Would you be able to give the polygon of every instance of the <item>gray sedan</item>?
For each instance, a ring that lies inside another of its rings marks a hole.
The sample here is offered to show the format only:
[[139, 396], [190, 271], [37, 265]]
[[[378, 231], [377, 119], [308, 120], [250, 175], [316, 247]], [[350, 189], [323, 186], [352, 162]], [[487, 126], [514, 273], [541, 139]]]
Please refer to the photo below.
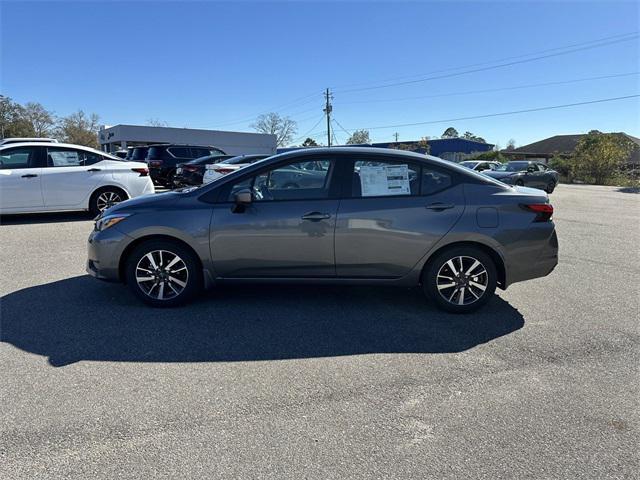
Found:
[[[277, 155], [229, 174], [206, 186], [134, 199], [116, 205], [98, 217], [88, 241], [87, 272], [100, 279], [125, 282], [136, 296], [151, 306], [176, 306], [189, 300], [204, 288], [224, 283], [273, 282], [364, 284], [419, 286], [437, 306], [452, 312], [470, 312], [489, 301], [496, 287], [505, 289], [512, 283], [548, 275], [557, 264], [558, 244], [547, 195], [539, 190], [509, 186], [455, 164], [419, 154], [383, 149], [349, 147], [295, 151]], [[300, 181], [291, 184], [292, 171]]]
[[491, 171], [485, 171], [484, 174], [508, 184], [512, 185], [525, 186], [544, 190], [548, 193], [552, 193], [557, 185], [559, 178], [558, 172], [540, 163], [529, 161], [513, 161], [502, 165]]

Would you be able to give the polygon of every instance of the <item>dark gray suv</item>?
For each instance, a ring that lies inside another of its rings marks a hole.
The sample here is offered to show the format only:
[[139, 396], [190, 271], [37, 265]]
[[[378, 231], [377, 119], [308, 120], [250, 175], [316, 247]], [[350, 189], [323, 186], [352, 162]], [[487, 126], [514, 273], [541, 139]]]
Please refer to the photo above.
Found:
[[184, 303], [206, 287], [221, 283], [268, 282], [421, 285], [428, 297], [440, 307], [453, 312], [469, 312], [484, 304], [498, 287], [549, 274], [557, 264], [558, 244], [548, 197], [543, 191], [521, 187], [512, 187], [452, 163], [419, 154], [383, 149], [349, 147], [296, 151], [274, 156], [229, 174], [201, 187], [132, 199], [112, 207], [96, 219], [95, 228], [89, 238], [87, 271], [96, 278], [125, 282], [136, 296], [152, 306], [173, 306]]

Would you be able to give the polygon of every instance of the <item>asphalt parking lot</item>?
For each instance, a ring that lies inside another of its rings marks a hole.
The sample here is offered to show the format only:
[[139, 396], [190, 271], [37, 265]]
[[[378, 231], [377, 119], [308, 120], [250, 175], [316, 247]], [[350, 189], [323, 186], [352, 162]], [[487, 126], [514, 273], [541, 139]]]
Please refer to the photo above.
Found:
[[640, 467], [638, 448], [640, 414], [640, 195], [608, 187], [560, 186], [552, 196], [560, 244], [560, 264], [549, 277], [514, 285], [476, 315], [455, 316], [437, 311], [418, 290], [362, 287], [248, 287], [214, 290], [187, 308], [152, 310], [138, 303], [123, 286], [100, 282], [84, 275], [85, 242], [93, 224], [84, 213], [4, 217], [0, 229], [0, 337], [0, 478], [8, 478], [373, 478], [637, 478]]

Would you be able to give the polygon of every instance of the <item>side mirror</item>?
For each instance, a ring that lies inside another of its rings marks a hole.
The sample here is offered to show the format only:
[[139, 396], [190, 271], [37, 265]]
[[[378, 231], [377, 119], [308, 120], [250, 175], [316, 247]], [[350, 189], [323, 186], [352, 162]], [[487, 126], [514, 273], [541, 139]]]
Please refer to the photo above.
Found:
[[536, 168], [532, 166], [528, 166], [526, 171], [528, 172], [526, 173], [532, 173], [536, 171]]
[[243, 213], [248, 205], [252, 204], [252, 194], [251, 190], [247, 189], [242, 189], [234, 194], [234, 205], [232, 209], [233, 213]]

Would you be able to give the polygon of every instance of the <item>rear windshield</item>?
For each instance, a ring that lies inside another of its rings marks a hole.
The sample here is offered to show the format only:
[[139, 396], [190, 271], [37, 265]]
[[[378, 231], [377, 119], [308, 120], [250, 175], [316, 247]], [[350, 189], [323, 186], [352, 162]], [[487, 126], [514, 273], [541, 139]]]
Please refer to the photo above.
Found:
[[137, 147], [135, 148], [134, 148], [132, 154], [131, 152], [130, 159], [133, 160], [140, 161], [145, 159], [147, 155], [147, 153], [149, 149], [148, 147]]
[[255, 157], [251, 156], [250, 157], [244, 156], [236, 156], [238, 157], [233, 157], [219, 163], [230, 164], [250, 164], [258, 161], [268, 157], [259, 156]]
[[514, 162], [510, 162], [506, 164], [501, 165], [495, 169], [499, 171], [516, 172], [526, 170], [530, 163], [526, 161], [516, 161]]
[[164, 151], [166, 147], [148, 147], [147, 159], [161, 159], [163, 155]]

